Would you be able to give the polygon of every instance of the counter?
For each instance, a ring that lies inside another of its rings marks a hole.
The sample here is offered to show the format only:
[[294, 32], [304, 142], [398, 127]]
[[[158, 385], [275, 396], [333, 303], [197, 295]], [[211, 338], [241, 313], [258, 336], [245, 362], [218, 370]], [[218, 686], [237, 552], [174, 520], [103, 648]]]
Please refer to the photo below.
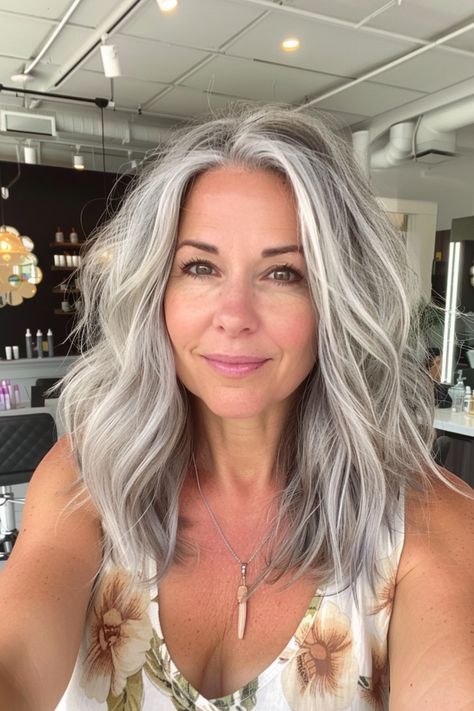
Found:
[[0, 380], [9, 379], [12, 383], [19, 383], [22, 402], [29, 402], [31, 397], [31, 386], [35, 384], [37, 379], [42, 378], [59, 378], [65, 375], [78, 356], [59, 356], [39, 358], [11, 360], [0, 360]]
[[451, 445], [444, 466], [447, 469], [457, 475], [474, 488], [474, 417], [460, 412], [454, 412], [449, 408], [443, 409], [435, 408], [434, 428], [436, 428], [438, 435], [447, 435], [451, 440]]
[[438, 430], [443, 430], [447, 432], [459, 434], [474, 438], [474, 416], [459, 412], [452, 411], [451, 408], [435, 409], [434, 427]]

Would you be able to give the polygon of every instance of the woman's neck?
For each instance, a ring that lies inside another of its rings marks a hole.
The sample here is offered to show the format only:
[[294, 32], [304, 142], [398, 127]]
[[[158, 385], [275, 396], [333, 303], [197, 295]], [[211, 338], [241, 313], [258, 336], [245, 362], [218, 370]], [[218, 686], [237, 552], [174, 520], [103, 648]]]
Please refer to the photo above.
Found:
[[256, 418], [230, 420], [217, 417], [202, 406], [194, 414], [195, 429], [194, 438], [195, 443], [194, 455], [201, 482], [209, 489], [218, 492], [222, 495], [247, 498], [266, 494], [282, 484], [275, 469], [277, 453], [286, 416], [282, 408], [275, 409]]

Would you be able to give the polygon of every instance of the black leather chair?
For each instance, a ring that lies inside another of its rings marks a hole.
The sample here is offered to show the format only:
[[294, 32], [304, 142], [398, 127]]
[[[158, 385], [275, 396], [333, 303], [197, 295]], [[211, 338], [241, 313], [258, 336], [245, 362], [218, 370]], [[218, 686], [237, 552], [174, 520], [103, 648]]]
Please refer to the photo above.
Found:
[[43, 407], [44, 403], [45, 397], [59, 397], [60, 392], [56, 391], [53, 395], [48, 395], [48, 389], [61, 380], [61, 378], [41, 378], [36, 380], [35, 385], [31, 387], [31, 407]]
[[12, 486], [28, 482], [37, 466], [45, 455], [57, 440], [57, 432], [54, 418], [48, 413], [36, 414], [0, 415], [0, 560], [7, 560], [18, 535], [15, 523], [14, 503], [24, 504], [24, 499], [14, 499]]

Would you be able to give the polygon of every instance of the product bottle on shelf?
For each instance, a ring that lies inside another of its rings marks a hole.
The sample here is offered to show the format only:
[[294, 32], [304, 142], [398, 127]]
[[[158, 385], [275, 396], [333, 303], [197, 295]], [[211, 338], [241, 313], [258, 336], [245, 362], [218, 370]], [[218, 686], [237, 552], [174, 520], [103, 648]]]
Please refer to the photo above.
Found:
[[48, 353], [48, 357], [50, 357], [54, 356], [54, 343], [52, 330], [49, 328], [47, 332]]
[[32, 337], [31, 332], [29, 328], [27, 328], [25, 336], [26, 356], [26, 358], [33, 358], [32, 343]]
[[39, 329], [38, 328], [36, 335], [36, 336], [37, 357], [42, 359], [43, 355], [42, 340], [43, 335], [41, 330]]

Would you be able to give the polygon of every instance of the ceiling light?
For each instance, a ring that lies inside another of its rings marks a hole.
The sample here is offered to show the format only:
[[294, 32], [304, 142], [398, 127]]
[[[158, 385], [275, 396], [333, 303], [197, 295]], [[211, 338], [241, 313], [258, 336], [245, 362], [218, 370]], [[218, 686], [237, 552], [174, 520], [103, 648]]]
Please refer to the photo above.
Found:
[[159, 8], [163, 13], [167, 13], [171, 12], [175, 10], [177, 6], [177, 0], [157, 0], [157, 5], [158, 3]]
[[121, 71], [117, 47], [112, 44], [106, 44], [107, 35], [102, 35], [102, 43], [100, 46], [100, 50], [103, 67], [105, 76], [109, 78], [113, 78], [121, 76]]
[[300, 42], [297, 38], [291, 37], [293, 38], [288, 38], [283, 41], [281, 45], [283, 50], [289, 52], [297, 50], [300, 46]]
[[30, 144], [26, 144], [24, 147], [24, 159], [26, 164], [30, 164], [34, 165], [37, 164], [37, 152], [36, 147]]
[[13, 74], [10, 78], [13, 82], [21, 85], [25, 85], [27, 81], [31, 80], [33, 78], [27, 74], [23, 73], [15, 73], [17, 74]]
[[84, 160], [83, 156], [80, 153], [80, 146], [76, 144], [76, 154], [73, 155], [73, 165], [74, 169], [79, 170], [83, 170], [85, 169]]

